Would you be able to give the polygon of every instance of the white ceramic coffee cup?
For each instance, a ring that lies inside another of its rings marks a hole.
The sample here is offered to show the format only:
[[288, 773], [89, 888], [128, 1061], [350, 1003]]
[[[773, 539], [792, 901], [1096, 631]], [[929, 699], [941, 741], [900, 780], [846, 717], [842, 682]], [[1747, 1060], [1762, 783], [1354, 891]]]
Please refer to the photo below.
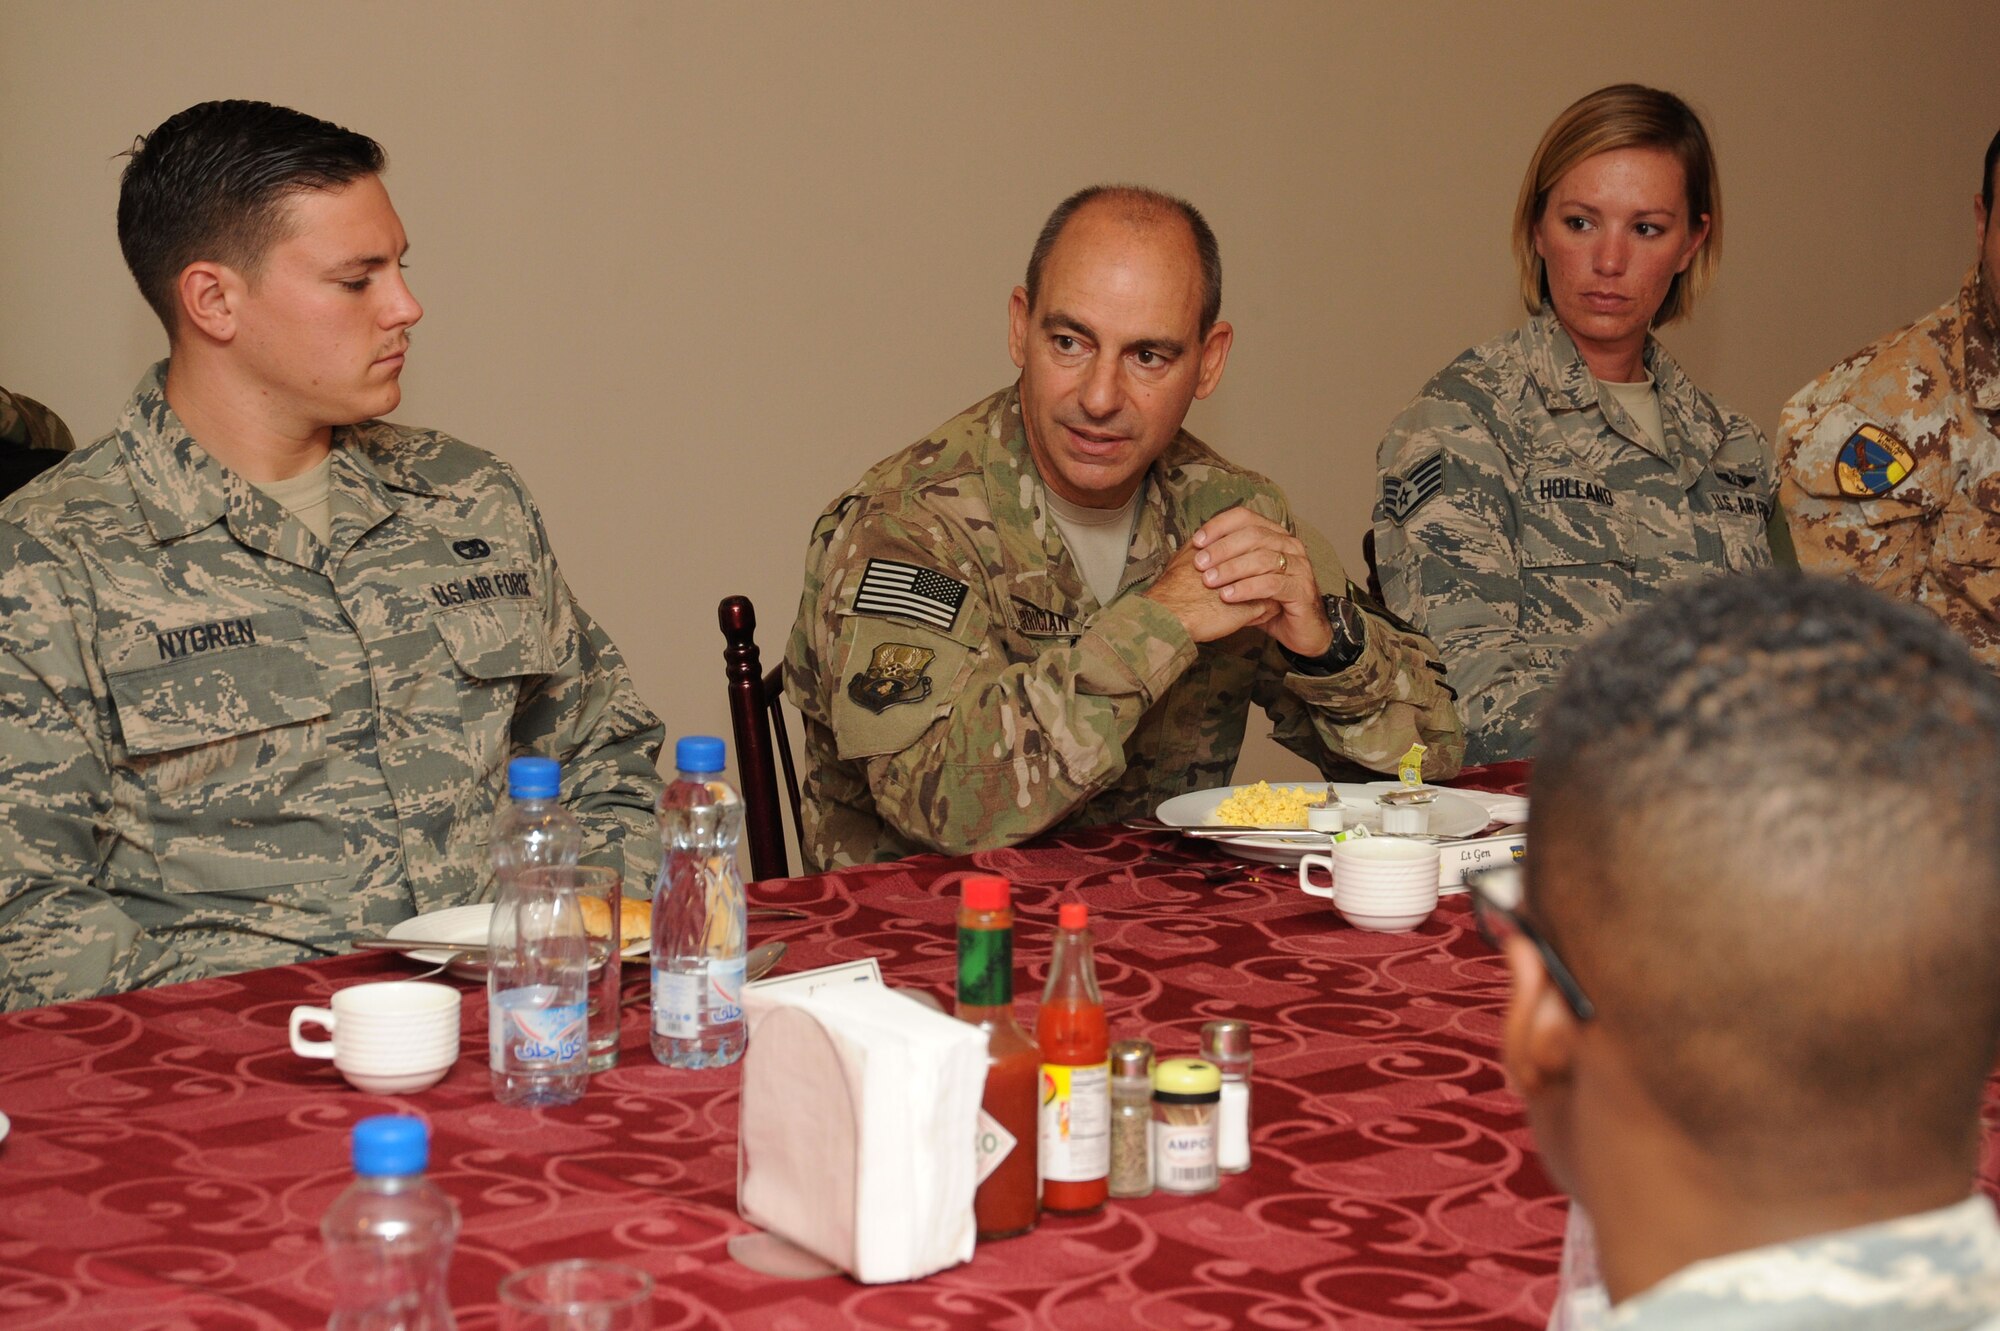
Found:
[[[1369, 889], [1419, 889], [1427, 885], [1435, 894], [1440, 866], [1440, 853], [1436, 844], [1388, 837], [1366, 837], [1336, 843], [1330, 855], [1309, 854], [1301, 857], [1299, 869], [1300, 888], [1311, 895], [1332, 901], [1340, 885]], [[1323, 885], [1314, 881], [1312, 871], [1316, 868], [1324, 868], [1331, 881]]]
[[[330, 1058], [350, 1084], [364, 1091], [383, 1094], [406, 1093], [425, 1089], [441, 1080], [457, 1060], [460, 1049], [460, 992], [446, 985], [424, 981], [393, 981], [358, 984], [335, 992], [329, 1008], [297, 1007], [290, 1016], [290, 1041], [294, 1053], [307, 1058]], [[321, 1025], [333, 1039], [319, 1042], [303, 1037], [302, 1026]]]

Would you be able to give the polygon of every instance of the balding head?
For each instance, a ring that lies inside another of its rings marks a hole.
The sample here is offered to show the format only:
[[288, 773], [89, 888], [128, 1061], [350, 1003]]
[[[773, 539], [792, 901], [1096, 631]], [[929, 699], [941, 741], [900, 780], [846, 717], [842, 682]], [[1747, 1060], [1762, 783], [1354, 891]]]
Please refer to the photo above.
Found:
[[1599, 1010], [1590, 1036], [1613, 1050], [1659, 1112], [1701, 1151], [1756, 1186], [1782, 1187], [1804, 1169], [1821, 1185], [1866, 1192], [1953, 1159], [1972, 1164], [1979, 1098], [2000, 1041], [2000, 687], [1935, 618], [1845, 583], [1774, 573], [1684, 587], [1580, 651], [1548, 706], [1537, 743], [1527, 903]]
[[1222, 275], [1218, 241], [1200, 210], [1184, 199], [1144, 187], [1124, 185], [1095, 185], [1075, 192], [1056, 207], [1045, 222], [1032, 251], [1024, 283], [1030, 310], [1036, 309], [1049, 256], [1073, 218], [1086, 209], [1094, 216], [1109, 216], [1136, 227], [1171, 226], [1184, 231], [1202, 272], [1203, 294], [1199, 330], [1204, 338], [1220, 316]]

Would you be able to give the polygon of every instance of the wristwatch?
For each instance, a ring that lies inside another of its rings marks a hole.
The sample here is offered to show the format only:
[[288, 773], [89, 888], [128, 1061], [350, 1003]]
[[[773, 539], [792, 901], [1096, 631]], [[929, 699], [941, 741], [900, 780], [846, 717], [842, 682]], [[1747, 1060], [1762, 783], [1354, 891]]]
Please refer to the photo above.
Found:
[[1312, 676], [1329, 676], [1347, 669], [1361, 656], [1366, 642], [1366, 620], [1360, 608], [1348, 596], [1323, 594], [1321, 600], [1332, 631], [1332, 640], [1327, 650], [1317, 657], [1303, 657], [1281, 647], [1286, 657], [1297, 673]]

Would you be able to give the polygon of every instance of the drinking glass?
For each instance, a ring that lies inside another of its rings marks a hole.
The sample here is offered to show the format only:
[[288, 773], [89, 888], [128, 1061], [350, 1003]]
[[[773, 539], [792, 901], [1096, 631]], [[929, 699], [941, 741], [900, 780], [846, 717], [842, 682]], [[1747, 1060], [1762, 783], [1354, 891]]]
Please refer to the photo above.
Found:
[[618, 1064], [622, 968], [620, 925], [622, 910], [622, 874], [615, 868], [592, 866], [559, 866], [536, 868], [528, 872], [573, 889], [584, 914], [587, 956], [587, 1069], [593, 1073], [609, 1070]]
[[618, 1263], [593, 1260], [571, 1260], [525, 1268], [506, 1277], [499, 1286], [500, 1331], [651, 1331], [653, 1281], [646, 1273]]

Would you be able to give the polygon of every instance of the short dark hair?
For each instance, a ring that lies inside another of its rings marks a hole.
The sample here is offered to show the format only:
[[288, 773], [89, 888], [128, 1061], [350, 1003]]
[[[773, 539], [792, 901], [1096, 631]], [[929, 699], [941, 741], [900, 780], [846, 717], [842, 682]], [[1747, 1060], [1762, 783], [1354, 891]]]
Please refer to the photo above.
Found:
[[1046, 219], [1031, 253], [1024, 284], [1030, 310], [1036, 307], [1045, 263], [1069, 220], [1085, 205], [1100, 199], [1119, 205], [1143, 220], [1170, 213], [1184, 221], [1191, 231], [1202, 269], [1203, 291], [1200, 332], [1204, 338], [1219, 318], [1222, 295], [1222, 268], [1217, 237], [1201, 212], [1185, 199], [1143, 186], [1100, 184], [1081, 189], [1064, 199]]
[[2000, 167], [2000, 132], [1996, 132], [1986, 149], [1981, 187], [1983, 205], [1990, 221], [1993, 205], [1996, 167]]
[[385, 169], [386, 155], [374, 140], [316, 117], [263, 102], [226, 100], [202, 103], [183, 110], [134, 143], [122, 179], [117, 218], [120, 247], [141, 292], [173, 337], [177, 326], [176, 280], [189, 264], [206, 258], [254, 275], [270, 246], [284, 235], [286, 200], [298, 191], [334, 189]]
[[1828, 1187], [1872, 1188], [1973, 1148], [1981, 1094], [2000, 1045], [2000, 685], [1936, 617], [1846, 582], [1775, 571], [1678, 588], [1580, 650], [1550, 700], [1539, 728], [1531, 791], [1537, 837], [1527, 858], [1526, 906], [1557, 944], [1652, 1099], [1692, 1139], [1754, 1180], [1778, 1180], [1805, 1167]]

